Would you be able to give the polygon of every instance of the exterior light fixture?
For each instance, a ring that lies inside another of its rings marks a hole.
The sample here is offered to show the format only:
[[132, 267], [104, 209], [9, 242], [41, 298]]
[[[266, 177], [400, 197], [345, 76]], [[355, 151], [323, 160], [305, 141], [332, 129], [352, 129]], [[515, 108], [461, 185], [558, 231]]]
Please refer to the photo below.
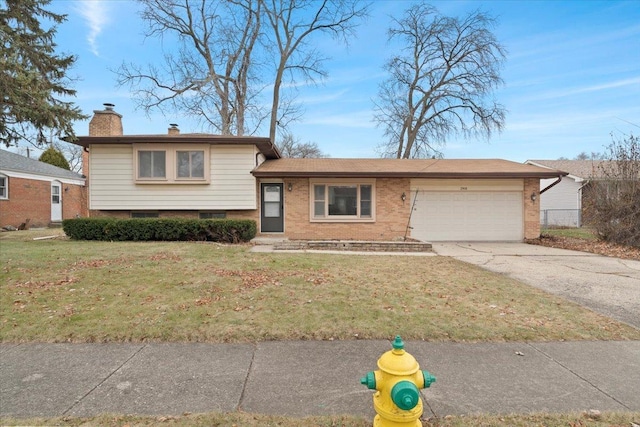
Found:
[[537, 198], [537, 194], [534, 192], [533, 192], [530, 197], [532, 202], [536, 203], [535, 202]]
[[289, 192], [291, 192], [293, 188], [293, 187], [292, 183], [288, 183], [288, 187], [287, 188]]
[[404, 202], [406, 199], [406, 194], [404, 191], [401, 196], [401, 200]]

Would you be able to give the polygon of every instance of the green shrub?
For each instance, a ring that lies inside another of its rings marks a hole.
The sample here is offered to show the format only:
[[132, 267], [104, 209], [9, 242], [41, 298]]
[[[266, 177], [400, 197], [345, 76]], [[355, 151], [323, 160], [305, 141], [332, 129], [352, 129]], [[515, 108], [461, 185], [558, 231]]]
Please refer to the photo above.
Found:
[[246, 242], [255, 237], [257, 230], [255, 221], [251, 220], [216, 219], [159, 219], [155, 218], [133, 219], [91, 218], [78, 218], [63, 220], [63, 231], [71, 238], [75, 240], [130, 241], [213, 241], [223, 243], [235, 243]]

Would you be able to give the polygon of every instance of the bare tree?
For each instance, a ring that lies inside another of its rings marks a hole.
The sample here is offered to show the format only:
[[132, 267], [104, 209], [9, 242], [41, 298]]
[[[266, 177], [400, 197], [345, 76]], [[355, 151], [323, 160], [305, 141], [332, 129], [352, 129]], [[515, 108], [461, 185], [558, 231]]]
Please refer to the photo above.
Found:
[[291, 133], [285, 132], [277, 145], [279, 150], [283, 157], [294, 158], [325, 158], [330, 156], [322, 152], [322, 151], [315, 142], [308, 142], [304, 143], [300, 142], [299, 138], [294, 137]]
[[[295, 103], [295, 90], [283, 93], [283, 83], [292, 82], [300, 76], [307, 82], [327, 76], [321, 64], [326, 60], [310, 43], [313, 34], [325, 33], [347, 42], [361, 18], [367, 15], [369, 5], [356, 0], [234, 0], [218, 1], [196, 0], [138, 0], [144, 7], [142, 16], [148, 26], [146, 36], [176, 37], [180, 47], [178, 51], [166, 53], [162, 67], [151, 64], [144, 68], [135, 64], [123, 64], [118, 71], [120, 85], [130, 85], [138, 103], [147, 113], [156, 108], [163, 110], [168, 107], [199, 118], [221, 134], [235, 134], [254, 133], [268, 116], [270, 138], [275, 142], [277, 127], [285, 128], [288, 123], [302, 116], [301, 109]], [[260, 98], [267, 88], [273, 88], [270, 109]], [[267, 81], [262, 81], [260, 76], [269, 76]]]
[[506, 113], [504, 107], [492, 99], [493, 90], [503, 83], [499, 73], [505, 58], [505, 50], [490, 29], [495, 23], [494, 19], [478, 10], [461, 19], [442, 16], [434, 7], [422, 2], [410, 7], [401, 19], [393, 19], [393, 25], [389, 30], [389, 40], [402, 43], [398, 53], [388, 60], [385, 68], [391, 75], [380, 85], [375, 107], [374, 121], [383, 127], [388, 142], [378, 148], [384, 157], [406, 158], [440, 156], [440, 150], [450, 135], [472, 136], [490, 138], [494, 131], [502, 131]]
[[177, 37], [179, 50], [165, 53], [163, 67], [151, 64], [144, 68], [135, 64], [123, 64], [118, 71], [118, 84], [130, 86], [140, 107], [148, 113], [155, 108], [163, 109], [167, 107], [201, 119], [208, 126], [225, 135], [243, 135], [248, 129], [248, 116], [253, 113], [256, 120], [251, 124], [254, 131], [260, 123], [260, 117], [265, 115], [252, 101], [257, 92], [255, 85], [257, 81], [251, 58], [260, 32], [261, 0], [196, 1], [184, 0], [139, 0], [143, 7], [142, 18], [148, 25], [146, 37]]
[[277, 51], [274, 56], [276, 61], [270, 122], [270, 139], [275, 142], [277, 125], [283, 126], [300, 115], [300, 111], [292, 104], [289, 98], [285, 104], [287, 108], [282, 108], [281, 91], [287, 74], [290, 82], [295, 82], [296, 76], [300, 76], [306, 81], [315, 82], [317, 78], [324, 78], [327, 74], [322, 65], [326, 59], [309, 43], [313, 35], [317, 33], [327, 34], [347, 44], [350, 37], [354, 37], [354, 30], [362, 18], [368, 16], [369, 4], [356, 0], [263, 0], [265, 4], [265, 12], [271, 28], [268, 39]]
[[586, 221], [595, 228], [599, 236], [604, 240], [631, 246], [640, 247], [640, 138], [631, 134], [623, 138], [612, 137], [612, 141], [604, 156], [606, 160], [599, 163], [599, 173], [600, 177], [592, 179], [583, 191], [583, 199]]
[[69, 165], [71, 171], [78, 173], [82, 173], [82, 147], [78, 145], [62, 141], [58, 142], [52, 143], [52, 146], [57, 150], [63, 154]]

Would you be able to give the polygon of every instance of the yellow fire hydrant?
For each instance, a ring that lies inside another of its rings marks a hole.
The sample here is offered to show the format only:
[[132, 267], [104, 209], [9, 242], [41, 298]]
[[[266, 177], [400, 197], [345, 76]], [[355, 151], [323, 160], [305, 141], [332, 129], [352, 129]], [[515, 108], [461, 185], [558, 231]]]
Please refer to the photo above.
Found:
[[423, 406], [420, 396], [420, 389], [429, 387], [437, 379], [427, 371], [421, 371], [415, 358], [404, 350], [404, 344], [399, 334], [392, 343], [393, 349], [384, 353], [379, 359], [377, 363], [379, 370], [367, 373], [361, 380], [361, 384], [367, 385], [369, 389], [377, 390], [373, 397], [374, 408], [377, 414], [374, 420], [373, 427], [421, 427], [419, 419], [423, 412]]

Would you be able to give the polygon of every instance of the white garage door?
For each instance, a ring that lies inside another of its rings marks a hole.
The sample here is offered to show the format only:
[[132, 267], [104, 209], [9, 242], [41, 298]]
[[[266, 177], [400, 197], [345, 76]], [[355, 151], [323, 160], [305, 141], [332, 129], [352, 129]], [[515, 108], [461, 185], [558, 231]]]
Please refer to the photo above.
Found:
[[523, 205], [522, 192], [513, 191], [493, 192], [449, 192], [422, 191], [415, 193], [417, 197], [411, 219], [412, 232], [411, 236], [420, 240], [431, 241], [516, 241], [523, 239]]

